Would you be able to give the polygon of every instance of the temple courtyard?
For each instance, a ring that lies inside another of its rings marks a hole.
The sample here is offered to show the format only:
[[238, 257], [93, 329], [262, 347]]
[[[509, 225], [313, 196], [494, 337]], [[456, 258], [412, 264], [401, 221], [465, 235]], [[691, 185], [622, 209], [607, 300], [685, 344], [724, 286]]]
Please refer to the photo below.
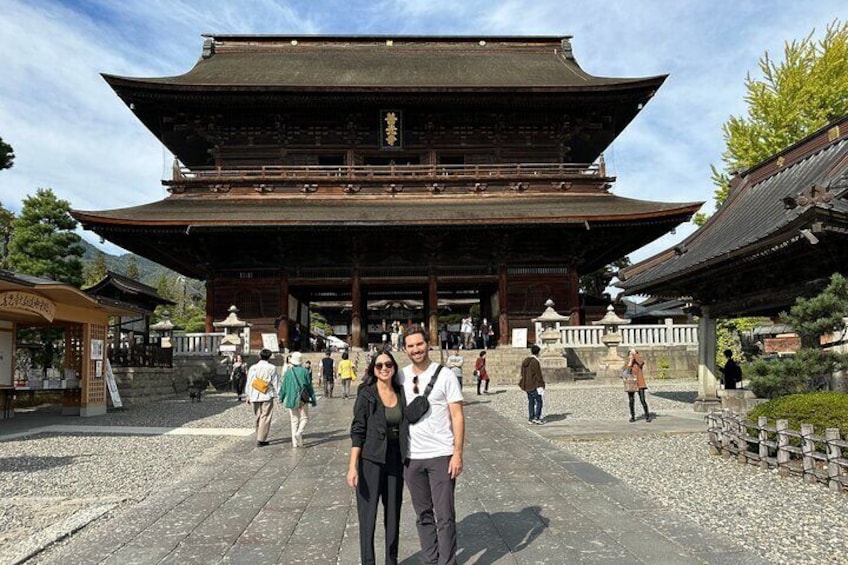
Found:
[[[626, 396], [618, 386], [552, 385], [545, 397], [544, 426], [527, 424], [525, 395], [514, 386], [500, 386], [481, 396], [466, 386], [467, 443], [464, 472], [457, 485], [459, 563], [815, 563], [848, 561], [846, 513], [848, 496], [709, 454], [703, 416], [692, 411], [697, 381], [650, 381], [648, 402], [655, 421], [629, 423]], [[270, 447], [255, 448], [251, 409], [235, 402], [233, 393], [213, 393], [197, 404], [181, 396], [83, 420], [42, 412], [20, 413], [0, 425], [0, 554], [2, 563], [359, 563], [355, 498], [345, 482], [352, 400], [320, 398], [305, 432], [306, 448], [292, 449], [287, 414], [276, 406]], [[406, 498], [401, 533], [402, 563], [420, 562], [411, 503]], [[382, 559], [380, 538], [376, 554]]]

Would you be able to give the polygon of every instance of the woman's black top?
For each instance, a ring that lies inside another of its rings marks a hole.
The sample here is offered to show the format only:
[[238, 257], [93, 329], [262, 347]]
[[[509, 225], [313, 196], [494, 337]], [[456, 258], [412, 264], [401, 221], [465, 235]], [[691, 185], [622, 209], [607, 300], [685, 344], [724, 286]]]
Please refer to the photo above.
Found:
[[[387, 422], [387, 412], [376, 390], [376, 384], [363, 384], [359, 386], [353, 413], [353, 420], [351, 426], [351, 433], [352, 447], [358, 447], [362, 448], [361, 457], [370, 461], [381, 464], [386, 462], [387, 445], [392, 433]], [[406, 404], [402, 386], [397, 392], [398, 398], [397, 408], [401, 413], [401, 418], [397, 427], [397, 431], [401, 457], [405, 459], [408, 453], [409, 433], [409, 423], [403, 416], [403, 408]]]
[[400, 433], [400, 427], [403, 417], [403, 410], [400, 403], [400, 399], [398, 396], [398, 402], [392, 407], [384, 407], [387, 426], [387, 436], [389, 440], [398, 440]]

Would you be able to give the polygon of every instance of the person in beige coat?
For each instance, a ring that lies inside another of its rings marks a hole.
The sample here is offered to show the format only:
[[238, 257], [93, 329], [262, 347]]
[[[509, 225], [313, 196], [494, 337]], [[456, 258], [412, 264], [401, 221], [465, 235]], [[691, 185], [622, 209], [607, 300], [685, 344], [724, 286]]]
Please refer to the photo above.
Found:
[[636, 386], [638, 390], [634, 391], [627, 390], [630, 415], [630, 422], [636, 422], [634, 407], [634, 398], [637, 392], [645, 415], [645, 420], [648, 424], [652, 421], [653, 417], [650, 412], [646, 401], [645, 392], [647, 388], [646, 382], [644, 376], [643, 369], [645, 362], [644, 358], [640, 355], [636, 349], [630, 349], [626, 366], [626, 370], [629, 370], [636, 379]]
[[[263, 447], [269, 445], [267, 439], [270, 429], [272, 419], [273, 399], [279, 387], [279, 380], [277, 367], [269, 362], [273, 352], [263, 348], [260, 352], [260, 361], [250, 367], [246, 383], [247, 403], [252, 405], [256, 421], [256, 433], [257, 447]], [[265, 392], [261, 392], [252, 385], [257, 379], [266, 382], [267, 386]]]

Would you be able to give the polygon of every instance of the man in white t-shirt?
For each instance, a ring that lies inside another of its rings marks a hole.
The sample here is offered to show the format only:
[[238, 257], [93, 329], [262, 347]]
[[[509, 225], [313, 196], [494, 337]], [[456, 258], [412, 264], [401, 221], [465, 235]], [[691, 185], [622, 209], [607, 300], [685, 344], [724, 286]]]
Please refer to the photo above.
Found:
[[[409, 426], [410, 437], [408, 458], [404, 470], [404, 477], [417, 517], [417, 528], [425, 564], [455, 564], [457, 549], [455, 497], [456, 480], [463, 468], [462, 458], [465, 432], [464, 427], [463, 398], [457, 378], [450, 369], [442, 367], [428, 397], [430, 409], [419, 421]], [[403, 369], [401, 377], [407, 404], [423, 394], [439, 365], [429, 360], [429, 347], [424, 329], [419, 326], [410, 326], [403, 334], [404, 349], [412, 364]]]

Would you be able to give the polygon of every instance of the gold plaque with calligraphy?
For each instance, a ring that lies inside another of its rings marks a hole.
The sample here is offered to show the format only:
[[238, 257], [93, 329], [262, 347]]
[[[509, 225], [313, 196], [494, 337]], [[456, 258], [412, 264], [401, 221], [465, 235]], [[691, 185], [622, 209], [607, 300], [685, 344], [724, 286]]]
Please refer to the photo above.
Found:
[[381, 149], [395, 150], [403, 148], [402, 128], [402, 112], [399, 110], [382, 110], [380, 113], [380, 145]]
[[22, 311], [34, 313], [42, 317], [48, 321], [52, 322], [55, 314], [55, 304], [50, 300], [35, 293], [20, 291], [5, 291], [0, 293], [0, 312], [7, 310]]

